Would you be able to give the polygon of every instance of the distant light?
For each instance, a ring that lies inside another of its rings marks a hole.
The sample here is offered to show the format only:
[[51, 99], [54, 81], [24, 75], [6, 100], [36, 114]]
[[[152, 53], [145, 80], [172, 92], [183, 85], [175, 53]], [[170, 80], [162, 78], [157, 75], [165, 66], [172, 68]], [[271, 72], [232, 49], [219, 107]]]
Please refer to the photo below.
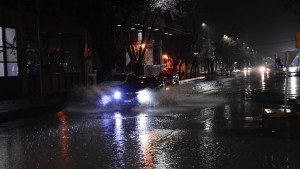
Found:
[[169, 34], [171, 36], [174, 34]]
[[141, 28], [140, 30], [139, 28], [138, 32], [142, 32]]
[[150, 28], [152, 27], [148, 27], [148, 30], [152, 29]]
[[154, 31], [158, 31], [160, 29], [156, 28], [155, 27]]
[[131, 28], [131, 30], [135, 30], [135, 28]]
[[170, 33], [166, 32], [163, 34], [167, 35]]
[[205, 27], [207, 25], [204, 23], [202, 23], [202, 26]]
[[137, 24], [134, 25], [139, 26], [141, 25], [137, 23]]
[[117, 26], [119, 27], [123, 26], [119, 24]]

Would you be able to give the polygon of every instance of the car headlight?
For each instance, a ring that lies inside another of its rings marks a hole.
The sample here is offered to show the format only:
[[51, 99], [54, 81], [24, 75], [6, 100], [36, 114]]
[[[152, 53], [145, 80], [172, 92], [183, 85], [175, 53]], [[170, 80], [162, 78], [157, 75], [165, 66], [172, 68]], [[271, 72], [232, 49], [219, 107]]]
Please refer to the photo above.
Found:
[[146, 89], [144, 90], [140, 90], [142, 91], [137, 92], [137, 98], [139, 103], [144, 104], [148, 104], [152, 102], [153, 102], [153, 97], [151, 91], [150, 91]]
[[266, 70], [267, 69], [263, 66], [261, 66], [260, 69], [261, 72], [265, 72]]
[[114, 99], [118, 100], [121, 99], [122, 94], [120, 93], [122, 92], [116, 91], [115, 91], [113, 95]]
[[100, 102], [101, 105], [106, 105], [112, 101], [111, 98], [105, 95], [101, 97]]

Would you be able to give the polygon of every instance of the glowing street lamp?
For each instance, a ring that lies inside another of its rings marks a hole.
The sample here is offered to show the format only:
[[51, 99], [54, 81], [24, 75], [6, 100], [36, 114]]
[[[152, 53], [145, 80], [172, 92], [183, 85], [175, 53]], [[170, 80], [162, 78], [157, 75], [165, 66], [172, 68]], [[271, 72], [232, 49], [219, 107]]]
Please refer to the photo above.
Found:
[[167, 66], [167, 62], [169, 58], [167, 54], [164, 54], [163, 57], [164, 62]]

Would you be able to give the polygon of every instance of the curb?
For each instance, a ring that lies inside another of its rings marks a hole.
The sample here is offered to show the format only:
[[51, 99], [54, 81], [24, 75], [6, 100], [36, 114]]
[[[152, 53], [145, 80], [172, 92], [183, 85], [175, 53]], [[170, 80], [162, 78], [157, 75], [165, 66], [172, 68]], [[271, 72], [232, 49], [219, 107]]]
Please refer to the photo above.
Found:
[[0, 113], [0, 123], [10, 121], [31, 117], [39, 115], [47, 114], [47, 112], [56, 111], [60, 110], [60, 109], [64, 108], [65, 104], [65, 102], [63, 101], [61, 102], [53, 103], [49, 104], [37, 105], [31, 105], [14, 109], [2, 109]]
[[205, 76], [200, 76], [200, 77], [189, 79], [187, 79], [179, 81], [179, 84], [183, 84], [186, 83], [197, 80], [201, 80], [205, 79]]
[[294, 111], [289, 108], [287, 108], [285, 109], [283, 105], [278, 105], [280, 106], [275, 106], [269, 107], [271, 106], [263, 108], [263, 117], [271, 119], [278, 118], [285, 118], [296, 117], [300, 117], [300, 112], [298, 111]]

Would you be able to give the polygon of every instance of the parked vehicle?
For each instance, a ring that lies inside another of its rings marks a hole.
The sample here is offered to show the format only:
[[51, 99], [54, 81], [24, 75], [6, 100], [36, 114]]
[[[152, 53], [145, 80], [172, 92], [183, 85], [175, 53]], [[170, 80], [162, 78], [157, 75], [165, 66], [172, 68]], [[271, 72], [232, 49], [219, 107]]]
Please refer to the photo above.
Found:
[[163, 86], [163, 81], [157, 76], [140, 76], [142, 77], [138, 77], [139, 81], [143, 88], [158, 89], [162, 88]]
[[179, 74], [176, 72], [171, 71], [173, 70], [164, 70], [160, 72], [159, 76], [161, 80], [162, 80], [165, 85], [179, 84]]

